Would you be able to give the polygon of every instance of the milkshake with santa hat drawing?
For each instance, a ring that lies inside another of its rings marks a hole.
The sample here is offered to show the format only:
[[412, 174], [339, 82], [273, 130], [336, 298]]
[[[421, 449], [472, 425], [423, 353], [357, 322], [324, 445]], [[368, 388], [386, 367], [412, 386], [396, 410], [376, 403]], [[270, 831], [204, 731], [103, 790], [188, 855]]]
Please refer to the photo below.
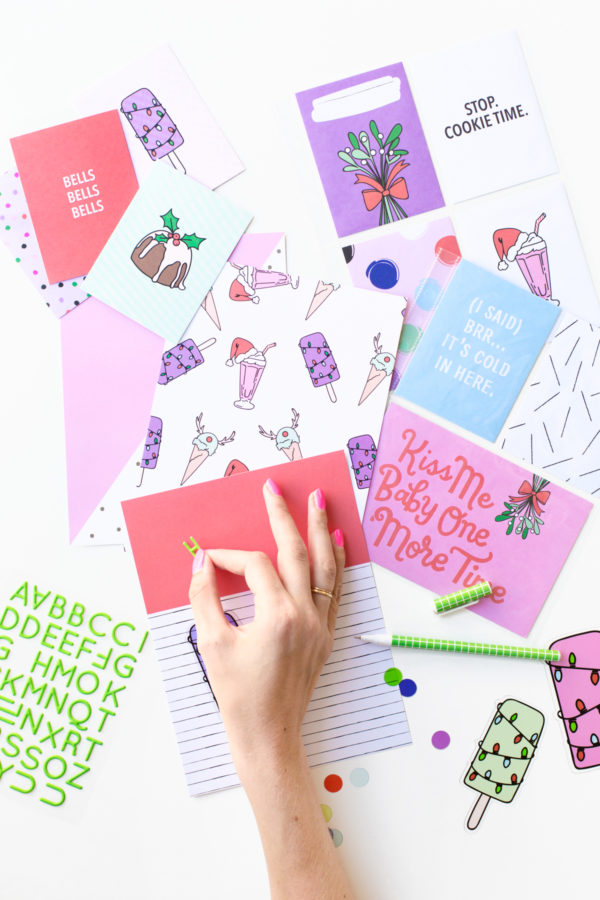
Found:
[[529, 233], [523, 232], [516, 228], [505, 228], [494, 231], [493, 242], [499, 258], [498, 269], [502, 271], [507, 269], [509, 263], [516, 262], [531, 292], [537, 296], [559, 306], [559, 301], [552, 298], [552, 294], [548, 258], [547, 246], [545, 241], [538, 233], [539, 226], [546, 216], [543, 212], [536, 221], [533, 232]]
[[252, 343], [242, 337], [236, 337], [231, 344], [230, 358], [226, 362], [227, 366], [239, 365], [240, 374], [239, 383], [239, 399], [233, 402], [237, 408], [249, 410], [255, 408], [252, 401], [266, 366], [266, 352], [277, 345], [273, 343], [269, 344], [260, 352]]

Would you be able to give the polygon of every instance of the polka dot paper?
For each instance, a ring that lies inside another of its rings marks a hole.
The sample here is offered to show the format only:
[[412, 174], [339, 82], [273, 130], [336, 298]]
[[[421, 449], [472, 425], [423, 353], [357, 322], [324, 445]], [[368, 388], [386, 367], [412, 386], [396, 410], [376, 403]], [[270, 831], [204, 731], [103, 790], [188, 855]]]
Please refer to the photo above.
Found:
[[18, 171], [11, 169], [0, 176], [0, 237], [17, 264], [39, 293], [48, 308], [59, 318], [63, 316], [82, 303], [90, 296], [85, 290], [85, 276], [74, 278], [66, 282], [49, 284]]

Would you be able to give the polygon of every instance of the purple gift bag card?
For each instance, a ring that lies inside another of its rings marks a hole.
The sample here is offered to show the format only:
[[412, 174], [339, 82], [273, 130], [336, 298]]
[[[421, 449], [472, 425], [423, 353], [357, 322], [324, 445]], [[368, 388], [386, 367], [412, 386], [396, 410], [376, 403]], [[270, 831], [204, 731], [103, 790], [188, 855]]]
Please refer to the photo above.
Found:
[[442, 207], [444, 202], [404, 68], [401, 62], [393, 65], [298, 93], [296, 97], [338, 235], [345, 236]]

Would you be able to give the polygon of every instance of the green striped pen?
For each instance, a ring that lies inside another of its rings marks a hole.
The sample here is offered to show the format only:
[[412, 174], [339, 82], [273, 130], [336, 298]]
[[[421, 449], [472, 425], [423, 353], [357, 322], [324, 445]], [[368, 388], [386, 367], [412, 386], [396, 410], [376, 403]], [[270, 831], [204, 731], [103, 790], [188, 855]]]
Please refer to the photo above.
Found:
[[549, 662], [560, 662], [560, 654], [559, 650], [553, 650], [467, 641], [397, 635], [375, 634], [355, 636], [360, 640], [382, 646], [435, 650], [490, 656], [497, 656], [541, 660]]
[[492, 590], [490, 583], [486, 581], [464, 589], [439, 597], [434, 600], [435, 606], [435, 612], [442, 615], [460, 608], [471, 606], [479, 602], [480, 599], [491, 594]]

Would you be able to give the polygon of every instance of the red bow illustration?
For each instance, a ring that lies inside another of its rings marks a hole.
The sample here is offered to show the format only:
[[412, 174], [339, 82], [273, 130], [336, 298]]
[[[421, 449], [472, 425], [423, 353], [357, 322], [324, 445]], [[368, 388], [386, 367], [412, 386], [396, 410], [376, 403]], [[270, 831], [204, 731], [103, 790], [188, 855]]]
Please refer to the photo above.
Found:
[[511, 496], [510, 500], [520, 503], [524, 500], [531, 500], [535, 511], [538, 516], [541, 514], [540, 504], [545, 505], [549, 498], [551, 492], [546, 490], [538, 491], [534, 491], [532, 484], [525, 479], [521, 485], [518, 492], [520, 496]]
[[390, 172], [384, 187], [375, 179], [361, 173], [356, 176], [356, 183], [362, 183], [370, 185], [372, 188], [362, 191], [363, 197], [367, 210], [371, 211], [382, 202], [383, 197], [390, 195], [395, 198], [405, 200], [409, 197], [405, 179], [400, 177], [396, 182], [396, 177], [403, 168], [407, 167], [409, 163], [399, 161]]

